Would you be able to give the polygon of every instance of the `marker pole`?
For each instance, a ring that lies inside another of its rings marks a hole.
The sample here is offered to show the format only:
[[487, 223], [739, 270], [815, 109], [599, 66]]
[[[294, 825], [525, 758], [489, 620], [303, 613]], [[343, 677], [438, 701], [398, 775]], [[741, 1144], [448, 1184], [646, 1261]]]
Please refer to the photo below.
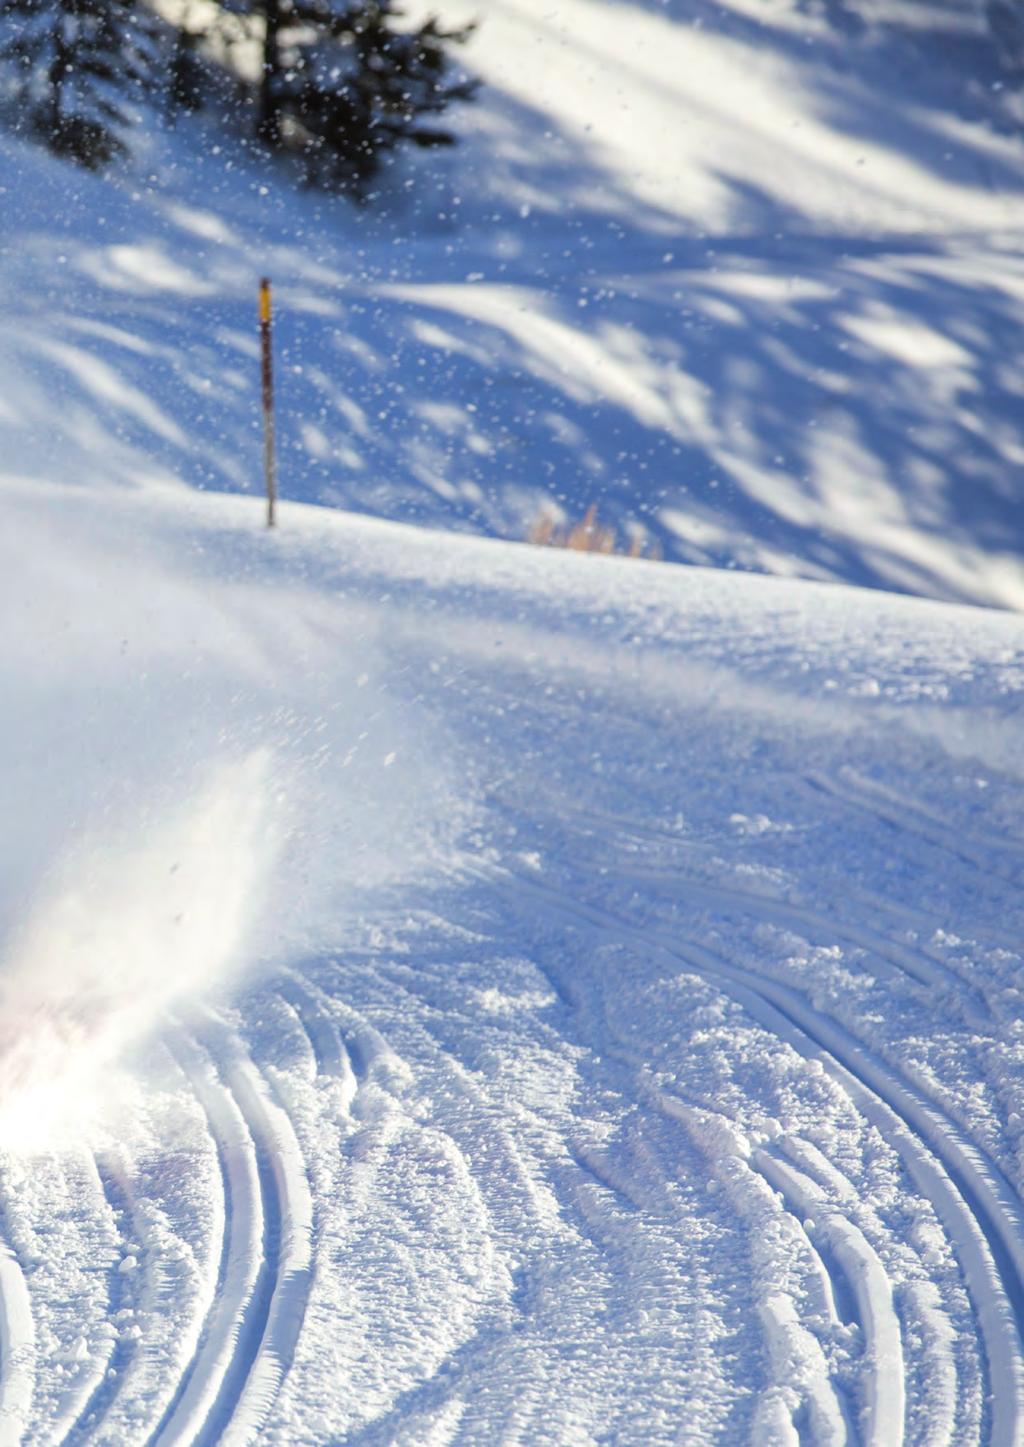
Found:
[[264, 432], [264, 466], [267, 500], [267, 527], [274, 527], [276, 520], [276, 495], [275, 424], [272, 367], [271, 330], [271, 285], [268, 278], [261, 278], [259, 292], [259, 311], [262, 361], [262, 397]]

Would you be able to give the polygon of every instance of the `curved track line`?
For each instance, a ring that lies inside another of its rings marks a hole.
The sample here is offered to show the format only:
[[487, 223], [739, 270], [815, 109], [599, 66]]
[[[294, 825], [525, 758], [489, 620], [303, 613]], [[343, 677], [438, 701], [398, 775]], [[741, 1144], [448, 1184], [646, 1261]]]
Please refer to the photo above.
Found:
[[255, 1441], [274, 1402], [293, 1357], [303, 1323], [312, 1279], [313, 1206], [302, 1151], [286, 1111], [271, 1097], [250, 1058], [242, 1055], [241, 1044], [218, 1029], [218, 1033], [232, 1056], [227, 1068], [230, 1088], [252, 1132], [263, 1169], [270, 1169], [277, 1222], [272, 1288], [261, 1335], [228, 1424], [219, 1440], [226, 1444]]
[[981, 871], [1013, 884], [1020, 883], [1019, 873], [1010, 868], [997, 866], [992, 857], [993, 848], [1017, 853], [1021, 847], [1007, 841], [980, 839], [967, 831], [956, 830], [916, 803], [884, 788], [859, 781], [855, 785], [823, 774], [811, 773], [799, 781], [809, 791], [828, 796], [871, 815], [900, 832], [916, 836]]
[[964, 1275], [984, 1345], [990, 1379], [991, 1447], [1021, 1447], [1024, 1438], [1024, 1217], [1019, 1199], [1000, 1169], [939, 1106], [923, 1097], [846, 1031], [810, 1006], [796, 990], [728, 963], [692, 941], [681, 942], [659, 930], [640, 929], [595, 906], [569, 900], [534, 879], [505, 872], [520, 890], [545, 901], [554, 911], [650, 949], [656, 949], [712, 981], [729, 984], [728, 992], [763, 1024], [807, 1057], [817, 1059], [900, 1156], [913, 1180], [942, 1220]]
[[586, 837], [599, 839], [604, 831], [611, 829], [617, 839], [624, 834], [631, 834], [635, 839], [651, 841], [660, 845], [667, 845], [679, 850], [698, 852], [702, 850], [701, 842], [681, 830], [674, 830], [666, 824], [641, 820], [634, 817], [596, 809], [592, 806], [562, 799], [559, 820], [563, 823], [568, 815], [595, 827]]
[[275, 983], [275, 990], [294, 1010], [304, 1031], [309, 1039], [318, 1074], [338, 1080], [355, 1090], [355, 1077], [337, 1024], [328, 1006], [328, 998], [323, 991], [296, 972], [290, 972]]
[[[743, 889], [736, 885], [707, 881], [660, 865], [640, 865], [630, 862], [625, 873], [640, 882], [670, 883], [675, 887], [684, 882], [691, 895], [699, 893], [716, 903], [733, 904], [746, 910], [753, 904], [758, 914], [783, 926], [802, 928], [826, 938], [846, 942], [869, 952], [881, 963], [903, 973], [932, 992], [936, 988], [951, 991], [951, 998], [961, 1003], [967, 996], [974, 1009], [967, 1010], [960, 1004], [965, 1023], [975, 1028], [991, 1024], [993, 1017], [989, 1002], [975, 983], [925, 946], [905, 944], [866, 926], [835, 918], [802, 904]], [[580, 817], [593, 819], [678, 848], [686, 847], [686, 838], [654, 825], [646, 825], [622, 816], [597, 814], [582, 808], [571, 810]], [[917, 912], [861, 893], [861, 897], [880, 913], [903, 916], [919, 928], [934, 929], [934, 922]], [[622, 869], [617, 866], [618, 877], [625, 877]]]
[[951, 824], [947, 818], [915, 798], [905, 795], [883, 782], [867, 778], [850, 768], [845, 768], [837, 782], [841, 790], [849, 790], [852, 797], [878, 799], [894, 807], [903, 816], [911, 814], [947, 837], [955, 836], [973, 841], [984, 851], [994, 849], [1024, 859], [1024, 840], [985, 830], [972, 829], [965, 831]]
[[831, 1325], [846, 1324], [862, 1324], [845, 1272], [835, 1267], [833, 1258], [819, 1246], [807, 1224], [826, 1203], [825, 1195], [819, 1191], [817, 1198], [802, 1189], [800, 1173], [796, 1171], [770, 1146], [759, 1146], [751, 1151], [749, 1162], [783, 1198], [787, 1209], [801, 1222], [814, 1258], [819, 1300], [810, 1302], [819, 1315]]
[[210, 1283], [206, 1316], [195, 1332], [193, 1353], [184, 1370], [176, 1392], [150, 1440], [152, 1447], [173, 1447], [203, 1440], [204, 1429], [214, 1420], [238, 1353], [259, 1277], [264, 1233], [264, 1214], [255, 1145], [237, 1105], [218, 1078], [209, 1059], [194, 1040], [178, 1032], [168, 1046], [189, 1081], [202, 1108], [215, 1143], [221, 1171], [224, 1203], [222, 1249], [216, 1280]]
[[834, 1261], [853, 1295], [864, 1340], [864, 1363], [869, 1375], [867, 1395], [867, 1424], [863, 1435], [865, 1447], [903, 1447], [905, 1422], [905, 1373], [902, 1333], [893, 1302], [892, 1287], [881, 1260], [857, 1226], [829, 1203], [819, 1186], [773, 1152], [762, 1148], [753, 1151], [751, 1162], [780, 1193], [803, 1223], [824, 1270], [832, 1277], [828, 1263]]
[[227, 1203], [224, 1248], [213, 1300], [191, 1360], [183, 1375], [179, 1389], [153, 1439], [154, 1447], [170, 1447], [171, 1443], [229, 1444], [255, 1441], [275, 1400], [301, 1332], [312, 1276], [312, 1201], [299, 1144], [287, 1115], [271, 1096], [239, 1039], [208, 1014], [203, 1021], [202, 1050], [195, 1040], [175, 1042], [217, 1144]]
[[[745, 1226], [755, 1289], [754, 1305], [761, 1323], [763, 1342], [770, 1369], [769, 1385], [763, 1393], [759, 1413], [765, 1413], [773, 1425], [753, 1432], [753, 1440], [763, 1440], [765, 1428], [770, 1442], [810, 1440], [817, 1447], [849, 1447], [854, 1438], [846, 1396], [831, 1371], [823, 1336], [838, 1323], [824, 1266], [796, 1213], [780, 1201], [779, 1193], [747, 1153], [750, 1145], [727, 1124], [723, 1136], [705, 1126], [713, 1112], [693, 1107], [657, 1086], [649, 1094], [665, 1115], [680, 1123], [696, 1148], [701, 1151], [732, 1209]], [[786, 1230], [786, 1246], [780, 1251], [780, 1230]], [[768, 1214], [776, 1218], [771, 1229], [766, 1222]]]
[[865, 1357], [869, 1363], [870, 1385], [867, 1394], [867, 1424], [864, 1434], [865, 1447], [902, 1447], [904, 1436], [906, 1390], [902, 1335], [893, 1302], [892, 1287], [880, 1259], [857, 1227], [841, 1214], [833, 1212], [816, 1220], [813, 1235], [819, 1243], [826, 1243], [848, 1279], [857, 1302], [865, 1340]]
[[[93, 1435], [113, 1404], [125, 1373], [135, 1353], [136, 1343], [118, 1334], [112, 1343], [106, 1365], [88, 1398], [62, 1440], [70, 1441], [82, 1433]], [[106, 1202], [123, 1241], [126, 1233], [120, 1223], [131, 1214], [130, 1197], [109, 1158], [97, 1155], [94, 1159], [95, 1170]], [[112, 1320], [125, 1304], [129, 1291], [129, 1282], [118, 1261], [110, 1267], [109, 1278], [107, 1321]]]
[[984, 1343], [991, 1385], [991, 1441], [994, 1447], [1019, 1447], [1024, 1440], [1024, 1225], [1020, 1218], [1020, 1204], [998, 1167], [963, 1135], [958, 1126], [834, 1023], [816, 1013], [785, 986], [755, 991], [767, 1024], [775, 1014], [779, 1026], [799, 1032], [789, 1040], [802, 1053], [820, 1061], [861, 1112], [897, 1152], [924, 1197], [930, 1200], [945, 1228], [962, 1269]]
[[[993, 1016], [989, 1003], [967, 971], [958, 969], [925, 944], [908, 945], [862, 925], [840, 923], [793, 903], [739, 890], [733, 886], [701, 885], [700, 880], [690, 880], [693, 888], [718, 889], [739, 899], [745, 895], [763, 907], [775, 908], [780, 923], [786, 923], [782, 911], [792, 912], [793, 923], [803, 918], [809, 926], [827, 928], [834, 936], [862, 946], [926, 986], [953, 986], [954, 995], [967, 995], [975, 1003], [976, 1013], [964, 1013], [965, 1023], [973, 1025]], [[695, 841], [669, 828], [579, 806], [565, 805], [564, 813], [681, 850], [692, 852], [697, 848]], [[882, 916], [901, 921], [926, 936], [935, 932], [936, 920], [906, 904], [887, 899], [850, 883], [848, 893]], [[822, 774], [796, 781], [816, 795], [824, 794], [877, 814], [871, 803]], [[972, 924], [969, 939], [1019, 953], [1019, 939], [999, 934], [986, 925]], [[993, 836], [990, 846], [1024, 856], [1024, 844]], [[983, 843], [972, 863], [987, 870], [990, 861], [984, 851], [989, 835], [966, 835]], [[677, 879], [675, 872], [648, 865], [638, 877], [653, 879], [663, 877]], [[909, 809], [917, 808], [948, 834], [950, 827], [920, 806], [907, 803]], [[902, 818], [885, 816], [885, 821], [899, 828]], [[894, 792], [872, 783], [871, 787], [897, 798]], [[920, 835], [932, 843], [939, 842], [931, 836]]]
[[[785, 1442], [797, 1444], [809, 1439], [813, 1447], [850, 1447], [850, 1428], [818, 1338], [801, 1323], [792, 1297], [784, 1293], [775, 1292], [760, 1298], [756, 1308], [761, 1324], [764, 1344], [771, 1367], [773, 1392], [799, 1393], [799, 1408], [784, 1422]], [[755, 1441], [781, 1443], [777, 1417], [765, 1436], [764, 1428], [753, 1433]]]
[[0, 1247], [0, 1447], [16, 1447], [26, 1432], [34, 1397], [36, 1366], [36, 1341], [30, 1295], [24, 1274], [13, 1252], [8, 1246]]
[[[1022, 943], [1020, 934], [1013, 935], [992, 928], [989, 923], [973, 920], [962, 936], [956, 928], [944, 932], [942, 924], [905, 902], [892, 900], [855, 884], [849, 884], [848, 896], [881, 916], [888, 916], [895, 924], [925, 937], [945, 932], [955, 936], [959, 947], [968, 948], [973, 945], [1002, 950], [1016, 957], [1020, 955]], [[945, 963], [935, 949], [918, 943], [916, 950], [928, 958], [938, 961], [969, 989], [971, 984], [967, 971]]]
[[846, 943], [864, 950], [891, 969], [903, 973], [928, 989], [930, 999], [939, 988], [959, 1004], [964, 1022], [974, 1028], [989, 1029], [994, 1021], [988, 1002], [975, 985], [967, 981], [940, 960], [892, 940], [866, 927], [835, 919], [809, 907], [734, 886], [711, 883], [662, 870], [631, 866], [618, 877], [653, 883], [671, 883], [677, 888], [684, 888], [689, 898], [703, 899], [714, 905], [731, 907], [784, 927], [797, 928], [817, 938]]

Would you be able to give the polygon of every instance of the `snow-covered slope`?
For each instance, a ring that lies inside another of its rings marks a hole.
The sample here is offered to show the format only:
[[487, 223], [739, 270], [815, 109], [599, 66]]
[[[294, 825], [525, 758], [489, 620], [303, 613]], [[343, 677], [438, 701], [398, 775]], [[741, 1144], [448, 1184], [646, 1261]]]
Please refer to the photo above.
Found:
[[[285, 191], [262, 164], [210, 148], [200, 129], [146, 132], [133, 169], [100, 182], [0, 140], [0, 607], [0, 1444], [731, 1444], [1024, 1444], [1023, 625], [1016, 613], [951, 603], [1022, 604], [1019, 387], [1021, 147], [975, 7], [491, 1], [474, 52], [488, 85], [445, 168], [395, 177], [374, 211]], [[455, 531], [520, 536], [544, 505], [577, 517], [596, 500], [604, 517], [712, 570], [565, 553]], [[284, 494], [280, 529], [263, 529], [259, 492], [254, 281], [275, 278]]]
[[34, 484], [4, 489], [4, 909], [14, 922], [4, 971], [0, 1420], [7, 1441], [228, 1442], [1019, 1442], [1024, 1431], [1021, 986], [1022, 627], [1015, 617], [817, 585], [525, 549], [286, 506], [278, 535], [264, 533], [254, 500]]
[[[134, 165], [114, 184], [86, 179], [7, 142], [0, 143], [0, 293], [5, 469], [25, 476], [124, 479], [158, 474], [194, 486], [255, 492], [261, 485], [253, 324], [257, 275], [268, 270], [277, 288], [283, 490], [293, 498], [518, 539], [545, 509], [576, 519], [593, 503], [622, 536], [637, 530], [672, 559], [868, 584], [946, 599], [1022, 607], [1019, 340], [1024, 313], [1018, 241], [1024, 216], [1024, 153], [980, 6], [772, 5], [491, 0], [467, 57], [486, 82], [479, 102], [455, 118], [464, 142], [451, 156], [412, 160], [366, 211], [280, 187], [272, 167], [243, 157], [209, 121], [142, 132]], [[464, 0], [446, 0], [445, 19], [465, 18]]]

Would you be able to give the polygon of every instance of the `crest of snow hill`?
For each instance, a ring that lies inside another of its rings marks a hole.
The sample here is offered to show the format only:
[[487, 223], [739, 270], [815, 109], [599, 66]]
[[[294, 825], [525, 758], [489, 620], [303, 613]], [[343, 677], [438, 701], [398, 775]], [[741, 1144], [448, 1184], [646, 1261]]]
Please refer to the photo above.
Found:
[[162, 95], [169, 112], [200, 109], [214, 96], [235, 127], [270, 150], [297, 154], [307, 180], [361, 194], [387, 154], [402, 143], [441, 147], [455, 139], [437, 120], [452, 102], [471, 99], [477, 85], [453, 65], [453, 48], [468, 39], [472, 26], [446, 29], [434, 18], [407, 29], [393, 0], [184, 0], [157, 8], [134, 0], [0, 0], [0, 53], [5, 103], [13, 127], [43, 142], [51, 151], [98, 170], [126, 150], [134, 111], [143, 96]]

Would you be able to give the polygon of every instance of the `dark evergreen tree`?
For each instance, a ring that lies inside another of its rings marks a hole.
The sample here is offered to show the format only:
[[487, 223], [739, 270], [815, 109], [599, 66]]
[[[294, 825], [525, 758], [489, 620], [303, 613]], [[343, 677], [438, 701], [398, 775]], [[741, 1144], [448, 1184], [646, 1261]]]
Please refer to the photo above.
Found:
[[434, 121], [453, 102], [471, 98], [477, 83], [452, 71], [450, 47], [465, 42], [474, 27], [445, 30], [435, 18], [409, 30], [400, 27], [401, 12], [392, 0], [263, 0], [261, 7], [266, 23], [257, 130], [264, 142], [301, 151], [311, 180], [342, 185], [362, 194], [386, 154], [405, 142], [427, 147], [453, 144], [454, 135]]
[[181, 25], [175, 37], [168, 78], [168, 98], [171, 114], [183, 111], [194, 112], [202, 109], [204, 102], [204, 70], [197, 54], [199, 35]]
[[154, 23], [150, 12], [132, 0], [0, 0], [0, 60], [13, 77], [17, 124], [44, 141], [55, 153], [69, 156], [93, 169], [101, 167], [126, 148], [122, 137], [128, 123], [123, 106], [128, 89], [141, 86], [149, 74], [154, 42]]

